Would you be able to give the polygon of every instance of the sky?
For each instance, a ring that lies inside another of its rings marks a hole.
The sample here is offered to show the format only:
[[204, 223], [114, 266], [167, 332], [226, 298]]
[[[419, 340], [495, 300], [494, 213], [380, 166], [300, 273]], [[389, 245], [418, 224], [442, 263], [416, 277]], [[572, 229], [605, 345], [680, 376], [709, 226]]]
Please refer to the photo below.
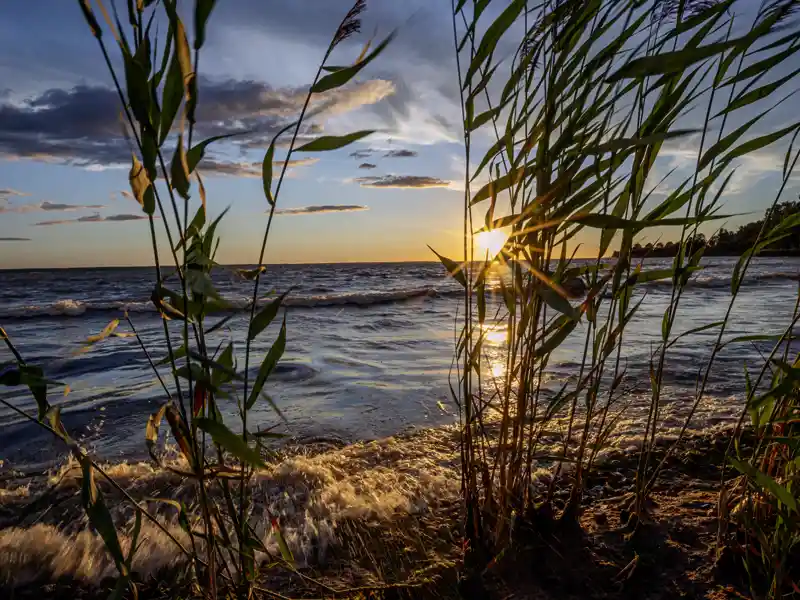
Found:
[[[351, 83], [312, 102], [314, 115], [301, 137], [374, 128], [377, 133], [339, 152], [294, 155], [283, 187], [265, 259], [266, 263], [433, 260], [428, 244], [445, 255], [459, 256], [461, 244], [464, 160], [449, 0], [369, 0], [360, 34], [339, 45], [332, 64], [353, 62], [370, 36], [379, 39], [397, 28], [395, 41]], [[96, 43], [74, 1], [6, 0], [0, 25], [0, 268], [45, 268], [152, 264], [148, 223], [129, 190], [130, 148], [121, 133], [118, 99]], [[199, 109], [196, 141], [211, 135], [245, 130], [249, 133], [212, 145], [198, 168], [204, 178], [210, 216], [230, 208], [219, 229], [222, 239], [218, 262], [248, 264], [256, 263], [268, 209], [261, 182], [260, 164], [275, 128], [297, 114], [332, 34], [352, 0], [220, 0], [212, 15], [199, 69]], [[736, 216], [729, 225], [750, 221], [772, 201], [783, 161], [783, 149], [767, 149], [742, 161], [723, 200]], [[656, 170], [665, 174], [674, 168], [677, 174], [695, 161], [698, 139], [688, 137], [665, 148]], [[770, 127], [793, 115], [790, 102], [763, 124]], [[800, 181], [793, 180], [784, 197], [796, 199]], [[665, 184], [654, 195], [655, 200], [669, 192]], [[578, 240], [591, 252], [593, 239]], [[277, 149], [276, 162], [284, 158], [285, 148]]]

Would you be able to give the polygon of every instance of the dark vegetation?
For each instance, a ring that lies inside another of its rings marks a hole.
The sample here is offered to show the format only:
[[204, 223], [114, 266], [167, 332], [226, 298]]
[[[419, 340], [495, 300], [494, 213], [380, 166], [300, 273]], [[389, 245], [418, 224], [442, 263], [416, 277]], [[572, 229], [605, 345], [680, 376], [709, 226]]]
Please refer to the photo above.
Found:
[[[785, 233], [777, 239], [760, 250], [759, 256], [800, 256], [800, 205], [800, 201], [778, 203], [773, 209], [766, 211], [764, 218], [741, 226], [735, 231], [721, 228], [709, 238], [700, 233], [691, 237], [687, 243], [688, 252], [693, 253], [702, 249], [704, 256], [739, 256], [754, 246], [762, 229], [770, 231], [783, 224], [790, 224], [784, 227]], [[634, 244], [632, 251], [633, 257], [673, 257], [680, 251], [680, 244], [670, 241], [649, 243], [643, 246], [639, 243]]]

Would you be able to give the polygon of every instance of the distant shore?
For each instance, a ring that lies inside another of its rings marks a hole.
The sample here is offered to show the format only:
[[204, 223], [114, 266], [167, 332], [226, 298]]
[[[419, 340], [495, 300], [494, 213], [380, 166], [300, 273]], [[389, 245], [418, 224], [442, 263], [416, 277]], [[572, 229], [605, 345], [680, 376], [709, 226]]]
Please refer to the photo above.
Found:
[[[672, 248], [643, 248], [640, 250], [632, 249], [631, 256], [637, 258], [674, 258], [677, 252]], [[800, 257], [800, 249], [790, 250], [785, 249], [783, 250], [763, 250], [756, 255], [757, 257], [768, 258], [785, 258]], [[728, 250], [716, 250], [712, 248], [707, 248], [703, 256], [738, 258], [750, 248], [744, 248], [740, 252]], [[619, 258], [619, 251], [613, 251], [613, 258]]]

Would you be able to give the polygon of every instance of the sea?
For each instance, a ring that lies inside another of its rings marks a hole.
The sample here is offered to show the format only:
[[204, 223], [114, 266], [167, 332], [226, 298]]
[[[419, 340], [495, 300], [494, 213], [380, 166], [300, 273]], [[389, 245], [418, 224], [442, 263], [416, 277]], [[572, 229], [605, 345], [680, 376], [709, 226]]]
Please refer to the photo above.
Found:
[[[454, 423], [458, 414], [449, 386], [454, 382], [453, 355], [463, 311], [459, 285], [448, 277], [440, 263], [269, 265], [261, 281], [264, 294], [289, 292], [286, 303], [287, 350], [265, 388], [286, 419], [280, 419], [265, 400], [257, 403], [249, 418], [251, 429], [275, 428], [295, 440], [329, 439], [346, 443]], [[42, 366], [48, 379], [66, 384], [49, 389], [50, 402], [60, 407], [64, 425], [82, 445], [106, 461], [133, 460], [146, 457], [144, 433], [147, 417], [166, 401], [166, 395], [150, 364], [166, 356], [162, 322], [149, 300], [156, 279], [153, 267], [0, 271], [0, 323], [27, 363]], [[797, 299], [800, 258], [759, 258], [754, 260], [733, 308], [724, 342], [754, 335], [762, 337], [727, 343], [720, 351], [689, 429], [700, 431], [733, 423], [741, 416], [746, 369], [757, 374], [774, 343], [765, 336], [780, 335], [791, 321]], [[672, 292], [670, 280], [640, 285], [633, 300], [644, 299], [624, 335], [620, 367], [625, 373], [625, 398], [621, 405], [615, 443], [632, 443], [641, 432], [650, 394], [649, 372], [660, 339], [662, 318]], [[660, 413], [660, 431], [677, 432], [694, 401], [698, 384], [719, 331], [709, 329], [682, 338], [669, 348]], [[723, 319], [731, 300], [731, 277], [736, 258], [708, 258], [685, 290], [673, 331], [676, 335]], [[34, 468], [51, 463], [66, 452], [63, 444], [4, 404], [0, 409], [0, 470]], [[555, 390], [579, 372], [585, 330], [579, 326], [552, 356], [543, 383]], [[211, 349], [233, 340], [238, 367], [243, 368], [246, 315], [241, 309], [206, 341]], [[252, 283], [241, 278], [235, 268], [222, 268], [214, 279], [218, 292], [234, 306], [244, 306], [252, 293]], [[487, 380], [502, 376], [502, 355], [506, 336], [500, 331], [486, 336]], [[87, 348], [85, 341], [115, 319], [122, 319], [117, 332], [132, 331], [123, 314], [127, 313], [140, 337], [112, 337]], [[16, 408], [35, 415], [36, 405], [23, 387], [0, 387], [0, 398]], [[280, 317], [254, 341], [252, 368], [254, 373], [278, 333]], [[667, 268], [672, 262], [666, 258], [646, 261], [645, 269]], [[14, 359], [9, 349], [0, 345], [0, 371]], [[237, 408], [222, 401], [223, 414], [232, 421]], [[174, 343], [180, 344], [180, 324], [169, 324]], [[171, 386], [169, 367], [159, 367], [161, 377]], [[209, 317], [211, 323], [226, 315]]]

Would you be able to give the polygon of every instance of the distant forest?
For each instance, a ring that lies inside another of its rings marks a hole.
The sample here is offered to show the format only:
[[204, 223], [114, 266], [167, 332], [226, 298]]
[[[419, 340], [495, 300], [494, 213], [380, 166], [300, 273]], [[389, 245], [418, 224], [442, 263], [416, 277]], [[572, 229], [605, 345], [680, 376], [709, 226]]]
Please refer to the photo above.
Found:
[[[739, 256], [753, 246], [765, 220], [767, 221], [767, 232], [784, 220], [800, 213], [800, 201], [778, 203], [772, 211], [767, 210], [763, 219], [742, 225], [735, 231], [722, 228], [708, 239], [701, 232], [689, 240], [689, 252], [694, 252], [702, 246], [706, 248], [705, 255], [720, 256]], [[759, 253], [763, 256], [800, 256], [800, 227], [791, 228], [789, 235], [777, 240]], [[680, 244], [670, 241], [665, 243], [635, 244], [631, 252], [634, 257], [674, 257]]]

